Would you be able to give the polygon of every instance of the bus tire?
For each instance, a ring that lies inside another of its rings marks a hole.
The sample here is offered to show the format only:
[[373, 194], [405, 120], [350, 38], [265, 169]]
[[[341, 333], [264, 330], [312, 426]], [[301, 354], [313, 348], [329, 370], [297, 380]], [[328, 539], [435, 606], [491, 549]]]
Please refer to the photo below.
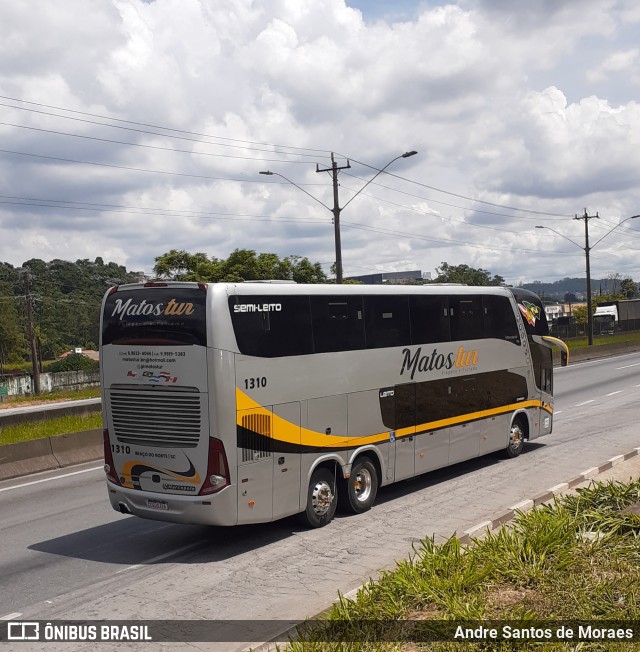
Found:
[[524, 448], [525, 434], [524, 428], [520, 418], [516, 418], [512, 423], [509, 434], [509, 440], [505, 450], [505, 456], [508, 458], [514, 458], [518, 457]]
[[326, 468], [318, 468], [313, 473], [310, 480], [308, 491], [306, 508], [302, 515], [304, 523], [310, 527], [315, 528], [319, 528], [325, 526], [333, 519], [337, 505], [337, 497], [336, 480], [334, 474]]
[[339, 496], [341, 509], [355, 514], [362, 513], [369, 510], [372, 506], [376, 498], [379, 481], [377, 472], [373, 463], [368, 458], [364, 457], [356, 461], [351, 470], [350, 477], [345, 480], [342, 491]]

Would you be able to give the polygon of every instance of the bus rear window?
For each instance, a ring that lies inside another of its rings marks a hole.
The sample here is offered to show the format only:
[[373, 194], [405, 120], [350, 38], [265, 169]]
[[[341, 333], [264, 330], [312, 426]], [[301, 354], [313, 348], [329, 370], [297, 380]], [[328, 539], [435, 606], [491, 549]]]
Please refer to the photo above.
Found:
[[102, 344], [191, 345], [198, 344], [206, 347], [206, 293], [199, 289], [166, 287], [118, 291], [108, 295], [105, 303], [102, 324]]

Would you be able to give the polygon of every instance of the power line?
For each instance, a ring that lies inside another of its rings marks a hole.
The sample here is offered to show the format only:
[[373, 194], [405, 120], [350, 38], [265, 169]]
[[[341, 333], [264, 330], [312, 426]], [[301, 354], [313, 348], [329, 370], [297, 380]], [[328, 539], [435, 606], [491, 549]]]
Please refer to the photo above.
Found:
[[[279, 162], [303, 164], [308, 164], [310, 161], [300, 161], [277, 159], [270, 159], [257, 157], [239, 156], [228, 154], [221, 154], [209, 152], [202, 152], [146, 144], [123, 141], [54, 130], [5, 122], [0, 122], [1, 125], [64, 136], [95, 141], [141, 148], [181, 153], [186, 153], [191, 155], [195, 155], [244, 160], [253, 160], [263, 162]], [[208, 143], [215, 146], [236, 147], [243, 149], [257, 149], [224, 144]], [[307, 156], [312, 155], [300, 154], [292, 154], [284, 152], [273, 152], [269, 150], [256, 150], [259, 151], [269, 151], [269, 153], [281, 153], [286, 155]]]
[[[0, 204], [5, 204], [19, 206], [28, 206], [69, 210], [132, 215], [143, 215], [153, 217], [183, 217], [189, 219], [206, 219], [240, 221], [260, 221], [280, 223], [326, 224], [328, 219], [305, 218], [301, 217], [240, 214], [232, 213], [196, 211], [186, 211], [157, 208], [149, 208], [87, 203], [87, 205], [80, 205], [74, 206], [69, 204], [84, 204], [84, 202], [73, 202], [60, 200], [24, 198], [0, 195]], [[8, 199], [16, 199], [21, 201], [9, 201]]]
[[[467, 207], [458, 205], [411, 193], [387, 186], [378, 182], [374, 182], [371, 184], [390, 191], [416, 198], [426, 202], [433, 203], [476, 213], [491, 215], [510, 218], [535, 220], [539, 218], [522, 216], [515, 216], [511, 214], [492, 212], [471, 207]], [[557, 215], [549, 213], [548, 216], [560, 219], [565, 219], [568, 215], [558, 214]], [[365, 179], [349, 173], [344, 174], [359, 180], [364, 181]], [[523, 212], [533, 212], [526, 209], [517, 209]], [[480, 201], [469, 198], [472, 201]]]
[[[301, 152], [312, 152], [325, 158], [329, 158], [329, 151], [327, 150], [275, 144], [256, 141], [245, 140], [182, 130], [164, 126], [128, 120], [86, 112], [40, 103], [33, 102], [17, 98], [0, 95], [0, 99], [8, 100], [56, 110], [118, 122], [156, 129], [160, 129], [178, 134], [185, 134], [207, 138], [213, 138], [230, 142], [297, 150]], [[92, 124], [131, 131], [137, 131], [141, 133], [152, 133], [134, 128], [82, 119], [19, 106], [15, 106], [0, 102], [0, 106], [46, 115]], [[169, 134], [155, 134], [183, 140], [195, 140], [191, 138]], [[198, 140], [195, 142], [204, 142], [210, 144], [216, 144]]]
[[108, 168], [164, 175], [211, 180], [240, 182], [241, 183], [265, 183], [261, 180], [255, 179], [236, 179], [212, 176], [157, 170], [112, 164], [102, 163], [72, 159], [21, 152], [12, 150], [0, 149], [0, 152], [15, 155], [36, 158], [46, 160], [51, 160], [74, 164], [89, 165]]
[[[572, 217], [571, 215], [565, 214], [559, 214], [520, 208], [470, 197], [442, 189], [410, 179], [394, 173], [385, 171], [384, 173], [389, 176], [424, 188], [477, 203], [510, 210], [530, 213], [538, 215], [544, 215], [554, 217]], [[359, 161], [351, 157], [345, 157], [354, 162], [374, 170], [380, 171], [376, 167]]]

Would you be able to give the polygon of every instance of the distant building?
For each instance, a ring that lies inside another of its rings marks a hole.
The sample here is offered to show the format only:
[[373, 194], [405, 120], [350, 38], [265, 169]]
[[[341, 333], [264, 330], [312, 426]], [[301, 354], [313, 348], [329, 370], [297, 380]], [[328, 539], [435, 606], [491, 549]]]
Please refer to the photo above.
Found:
[[359, 281], [364, 284], [369, 284], [371, 285], [387, 283], [396, 284], [405, 284], [430, 279], [431, 275], [429, 272], [422, 273], [421, 270], [410, 270], [412, 271], [388, 272], [383, 272], [357, 276], [350, 276], [344, 280], [350, 280]]
[[84, 356], [92, 360], [99, 361], [99, 352], [94, 350], [86, 349], [82, 349], [81, 347], [77, 347], [72, 350], [67, 351], [58, 356], [58, 360], [63, 360], [68, 356], [74, 354], [79, 354]]
[[140, 283], [144, 283], [148, 282], [152, 280], [153, 276], [147, 274], [143, 271], [135, 271], [131, 272], [131, 274], [136, 277], [136, 282]]

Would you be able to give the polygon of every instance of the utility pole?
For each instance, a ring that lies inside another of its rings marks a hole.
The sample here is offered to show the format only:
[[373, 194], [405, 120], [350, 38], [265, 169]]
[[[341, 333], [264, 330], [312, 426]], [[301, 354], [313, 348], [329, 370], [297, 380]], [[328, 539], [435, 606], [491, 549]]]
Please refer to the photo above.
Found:
[[333, 215], [335, 246], [336, 262], [335, 260], [336, 270], [336, 284], [342, 284], [343, 280], [342, 267], [341, 240], [340, 231], [340, 217], [341, 209], [339, 205], [338, 184], [338, 171], [351, 168], [348, 158], [346, 166], [338, 167], [335, 161], [334, 154], [332, 151], [331, 156], [332, 167], [321, 169], [318, 164], [316, 172], [330, 172], [332, 177], [333, 191], [333, 198], [334, 202], [332, 211]]
[[347, 158], [347, 165], [340, 167], [336, 164], [333, 151], [331, 155], [332, 167], [321, 169], [318, 164], [315, 172], [330, 172], [332, 177], [334, 205], [332, 209], [302, 187], [281, 174], [269, 171], [260, 171], [260, 174], [272, 176], [275, 175], [280, 177], [306, 194], [325, 208], [333, 213], [334, 233], [335, 241], [336, 259], [335, 263], [336, 269], [336, 283], [341, 285], [343, 281], [342, 268], [342, 260], [340, 230], [340, 215], [342, 210], [352, 201], [372, 182], [393, 163], [400, 158], [407, 158], [417, 154], [417, 151], [411, 150], [394, 158], [386, 164], [383, 168], [379, 169], [373, 177], [368, 181], [341, 207], [339, 206], [338, 187], [338, 171], [351, 168], [349, 160]]
[[585, 226], [585, 245], [584, 249], [586, 258], [586, 273], [587, 295], [587, 312], [588, 334], [588, 344], [589, 346], [593, 345], [593, 321], [592, 306], [591, 285], [590, 262], [589, 230], [588, 225], [590, 219], [598, 219], [600, 214], [592, 215], [588, 215], [585, 207], [584, 214], [581, 216], [576, 215], [573, 219], [580, 220], [584, 220]]
[[40, 371], [38, 361], [38, 357], [35, 330], [33, 318], [32, 296], [30, 289], [30, 270], [23, 270], [25, 291], [27, 316], [28, 336], [30, 345], [33, 380], [33, 394], [38, 395], [41, 393], [40, 382]]

